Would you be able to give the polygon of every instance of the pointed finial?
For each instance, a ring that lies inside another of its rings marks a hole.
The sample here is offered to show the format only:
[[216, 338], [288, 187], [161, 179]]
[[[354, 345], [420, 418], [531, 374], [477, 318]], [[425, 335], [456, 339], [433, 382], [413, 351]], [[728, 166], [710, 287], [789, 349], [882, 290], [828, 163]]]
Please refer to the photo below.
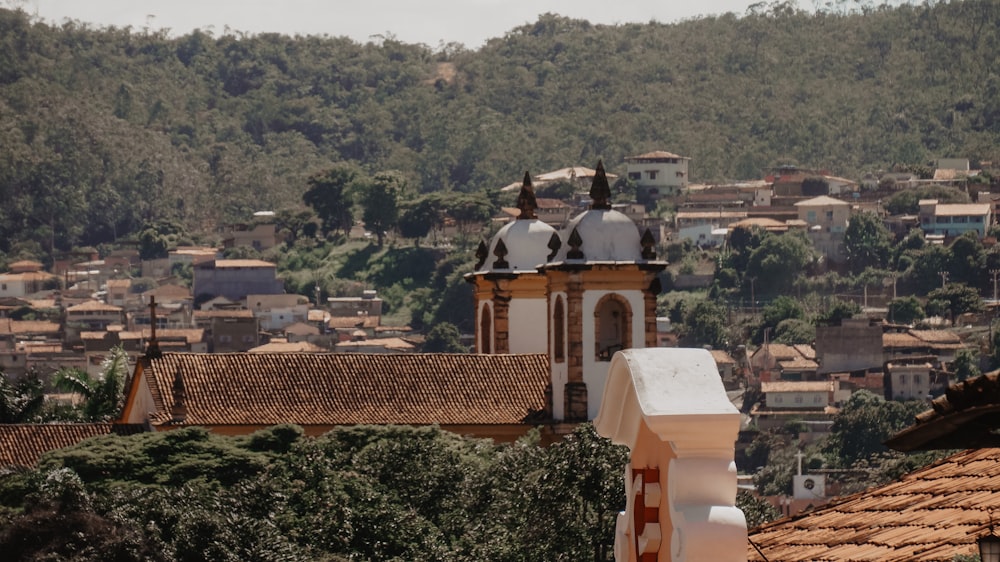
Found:
[[591, 209], [604, 210], [610, 210], [611, 206], [610, 202], [611, 198], [611, 193], [610, 189], [602, 161], [599, 160], [595, 173], [589, 194], [592, 200]]
[[641, 238], [640, 243], [642, 248], [641, 257], [647, 260], [655, 260], [656, 258], [655, 244], [656, 242], [651, 230], [647, 228]]
[[187, 413], [185, 401], [186, 401], [186, 392], [181, 369], [178, 365], [175, 375], [172, 388], [173, 397], [174, 401], [171, 407], [171, 423], [183, 423], [186, 419]]
[[483, 266], [485, 262], [488, 257], [488, 247], [485, 240], [481, 239], [481, 240], [475, 254], [477, 261], [475, 265], [474, 270], [478, 271]]
[[520, 210], [519, 220], [537, 219], [535, 212], [537, 208], [537, 203], [532, 183], [529, 172], [527, 170], [524, 175], [523, 183], [515, 206]]
[[574, 227], [568, 239], [568, 243], [571, 249], [567, 252], [566, 259], [584, 259], [584, 254], [581, 249], [583, 242], [578, 230]]
[[556, 255], [562, 244], [561, 240], [557, 233], [553, 232], [551, 236], [547, 246], [552, 252], [545, 258], [547, 262], [552, 260]]
[[505, 257], [509, 252], [503, 240], [504, 239], [499, 239], [494, 249], [493, 253], [498, 259], [493, 264], [493, 269], [509, 269], [510, 267], [509, 263], [505, 259]]

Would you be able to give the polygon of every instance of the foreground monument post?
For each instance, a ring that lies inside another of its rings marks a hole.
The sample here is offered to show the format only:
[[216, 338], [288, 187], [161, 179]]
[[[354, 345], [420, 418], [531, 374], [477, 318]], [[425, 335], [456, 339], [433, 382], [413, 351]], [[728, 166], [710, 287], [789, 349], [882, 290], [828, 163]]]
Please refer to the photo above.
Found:
[[741, 415], [728, 398], [711, 354], [705, 349], [647, 348], [617, 352], [612, 359], [599, 413], [594, 422], [599, 434], [630, 448], [630, 458], [624, 474], [627, 497], [626, 511], [618, 515], [615, 548], [616, 562], [733, 562], [746, 560], [747, 531], [745, 517], [735, 505], [737, 488], [734, 455]]

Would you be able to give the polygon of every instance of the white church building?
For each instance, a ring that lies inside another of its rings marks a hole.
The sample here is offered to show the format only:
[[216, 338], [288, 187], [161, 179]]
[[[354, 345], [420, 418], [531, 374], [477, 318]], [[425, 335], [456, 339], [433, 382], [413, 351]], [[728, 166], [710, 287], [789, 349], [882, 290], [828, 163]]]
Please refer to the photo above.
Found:
[[475, 285], [476, 351], [487, 354], [547, 353], [551, 362], [551, 419], [571, 422], [595, 419], [598, 413], [612, 355], [622, 349], [656, 346], [656, 297], [660, 290], [658, 275], [668, 264], [656, 259], [653, 235], [647, 230], [641, 237], [637, 226], [628, 216], [611, 208], [611, 192], [603, 166], [599, 162], [590, 192], [592, 207], [568, 222], [560, 231], [536, 218], [536, 206], [530, 176], [526, 173], [517, 204], [521, 216], [496, 233], [488, 245], [483, 241], [477, 253], [479, 263], [467, 279]]

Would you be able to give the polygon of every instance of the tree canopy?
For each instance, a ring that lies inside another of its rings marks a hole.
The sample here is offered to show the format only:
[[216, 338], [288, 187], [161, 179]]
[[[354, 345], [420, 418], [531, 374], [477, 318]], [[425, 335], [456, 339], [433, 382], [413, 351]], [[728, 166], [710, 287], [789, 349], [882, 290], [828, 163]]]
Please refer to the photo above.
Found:
[[[254, 211], [291, 209], [301, 203], [313, 176], [343, 165], [370, 177], [384, 170], [402, 170], [414, 193], [480, 194], [515, 181], [523, 169], [542, 171], [603, 160], [613, 167], [627, 156], [664, 148], [691, 158], [697, 181], [758, 178], [762, 169], [792, 161], [847, 177], [880, 170], [909, 170], [925, 176], [931, 159], [947, 154], [964, 154], [974, 161], [999, 161], [1000, 85], [989, 62], [1000, 31], [1000, 11], [991, 0], [848, 8], [841, 1], [809, 12], [787, 3], [756, 5], [742, 15], [728, 14], [670, 23], [600, 25], [548, 13], [474, 49], [405, 44], [390, 37], [359, 44], [347, 38], [201, 31], [173, 37], [163, 29], [99, 28], [75, 20], [52, 26], [18, 10], [0, 10], [0, 198], [0, 252], [30, 241], [45, 253], [136, 238], [146, 225], [173, 219], [197, 237], [212, 235], [219, 223], [241, 223]], [[919, 197], [951, 201], [954, 192], [903, 190], [884, 205], [897, 212], [913, 212]], [[775, 79], [794, 69], [795, 80]]]

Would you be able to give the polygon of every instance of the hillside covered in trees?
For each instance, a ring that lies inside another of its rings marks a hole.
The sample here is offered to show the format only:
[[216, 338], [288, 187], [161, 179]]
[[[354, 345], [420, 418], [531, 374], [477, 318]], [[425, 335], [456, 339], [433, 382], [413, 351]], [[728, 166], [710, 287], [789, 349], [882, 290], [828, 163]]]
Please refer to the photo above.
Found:
[[195, 33], [171, 39], [165, 31], [97, 28], [76, 21], [57, 27], [35, 22], [24, 12], [0, 10], [0, 199], [0, 251], [7, 255], [26, 252], [37, 255], [133, 238], [148, 224], [173, 220], [207, 242], [220, 223], [246, 220], [251, 211], [301, 209], [311, 175], [339, 164], [369, 175], [394, 169], [404, 175], [411, 195], [433, 192], [481, 192], [515, 181], [525, 169], [538, 171], [605, 160], [613, 170], [625, 156], [662, 148], [691, 157], [694, 181], [752, 178], [776, 163], [799, 163], [851, 177], [897, 164], [918, 165], [938, 157], [959, 155], [976, 161], [994, 161], [1000, 128], [1000, 79], [994, 69], [1000, 43], [1000, 1], [971, 0], [864, 8], [850, 12], [805, 12], [789, 2], [760, 3], [743, 16], [727, 15], [667, 24], [601, 26], [548, 14], [472, 51], [453, 45], [440, 50], [386, 39], [361, 45], [347, 38]]

